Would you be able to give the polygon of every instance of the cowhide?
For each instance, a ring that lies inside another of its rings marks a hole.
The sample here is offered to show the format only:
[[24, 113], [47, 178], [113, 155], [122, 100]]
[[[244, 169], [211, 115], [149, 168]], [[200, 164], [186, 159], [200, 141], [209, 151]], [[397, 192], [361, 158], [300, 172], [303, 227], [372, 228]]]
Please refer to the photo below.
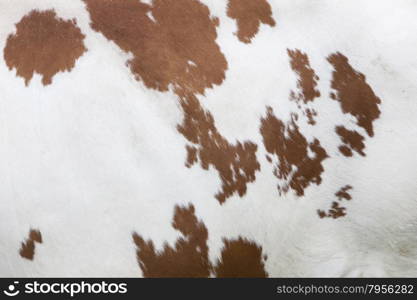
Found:
[[0, 231], [0, 276], [203, 277], [357, 276], [417, 276], [417, 2], [412, 0], [387, 1], [305, 0], [0, 0]]

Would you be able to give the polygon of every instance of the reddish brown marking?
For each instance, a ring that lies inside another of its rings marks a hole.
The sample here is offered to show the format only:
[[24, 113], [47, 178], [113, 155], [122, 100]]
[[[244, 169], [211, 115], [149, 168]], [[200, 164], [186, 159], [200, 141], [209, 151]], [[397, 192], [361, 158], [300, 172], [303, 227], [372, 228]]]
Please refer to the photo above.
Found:
[[297, 102], [299, 109], [303, 110], [303, 114], [307, 117], [309, 125], [310, 124], [315, 126], [315, 122], [314, 118], [318, 113], [313, 109], [306, 107], [307, 102], [313, 102], [315, 98], [320, 97], [320, 92], [317, 88], [317, 82], [319, 78], [311, 67], [309, 61], [308, 56], [304, 53], [297, 49], [294, 50], [286, 49], [290, 59], [290, 65], [293, 71], [297, 74], [298, 78], [297, 82], [297, 86], [300, 91], [299, 93], [291, 92], [290, 99]]
[[307, 108], [304, 110], [304, 114], [306, 115], [308, 122], [308, 124], [313, 125], [317, 124], [316, 123], [316, 122], [314, 118], [316, 115], [317, 117], [317, 112], [313, 109]]
[[4, 50], [4, 58], [10, 70], [16, 67], [17, 75], [25, 78], [25, 84], [28, 85], [35, 72], [42, 75], [42, 82], [45, 86], [51, 84], [53, 76], [59, 72], [70, 71], [75, 65], [76, 60], [87, 50], [84, 45], [83, 41], [85, 37], [77, 26], [75, 19], [71, 20], [65, 20], [58, 18], [53, 10], [42, 11], [32, 10], [29, 14], [23, 17], [16, 25], [16, 33], [9, 35]]
[[367, 155], [363, 151], [365, 147], [364, 141], [364, 137], [362, 135], [355, 131], [346, 129], [344, 126], [337, 126], [335, 130], [337, 134], [341, 137], [341, 139], [344, 144], [340, 146], [339, 147], [340, 152], [345, 155], [349, 157], [353, 155], [352, 150], [356, 151], [358, 153], [363, 156]]
[[325, 211], [321, 210], [317, 210], [317, 212], [320, 218], [323, 218], [327, 217], [327, 213]]
[[178, 239], [173, 248], [166, 244], [162, 252], [156, 252], [152, 241], [145, 241], [142, 237], [135, 233], [133, 235], [133, 240], [137, 247], [137, 259], [144, 277], [208, 277], [212, 268], [208, 258], [208, 249], [207, 245], [208, 233], [204, 224], [195, 217], [193, 205], [190, 205], [186, 208], [176, 206], [174, 219], [172, 225], [174, 228], [182, 233], [183, 237]]
[[19, 253], [21, 257], [31, 260], [33, 260], [35, 252], [35, 242], [40, 243], [42, 243], [42, 239], [41, 232], [38, 230], [31, 229], [29, 233], [29, 237], [23, 242], [21, 243], [21, 247]]
[[[304, 195], [304, 189], [312, 183], [319, 185], [321, 182], [321, 174], [324, 170], [321, 162], [328, 157], [325, 149], [321, 147], [320, 142], [316, 139], [309, 144], [306, 139], [300, 132], [294, 116], [287, 126], [280, 120], [276, 118], [271, 107], [268, 107], [266, 117], [261, 119], [261, 126], [260, 131], [263, 137], [263, 142], [267, 151], [271, 154], [275, 154], [280, 159], [275, 168], [274, 173], [276, 177], [286, 181], [283, 186], [278, 186], [279, 191], [287, 192], [289, 188], [292, 188], [298, 196]], [[314, 158], [310, 158], [308, 154], [308, 150], [314, 153]]]
[[347, 200], [351, 200], [352, 198], [348, 191], [352, 189], [353, 187], [349, 185], [347, 185], [343, 187], [337, 192], [334, 194], [337, 196], [340, 202], [343, 199]]
[[197, 151], [198, 150], [194, 147], [187, 145], [186, 148], [187, 152], [187, 156], [186, 165], [189, 169], [193, 164], [198, 162]]
[[341, 145], [340, 147], [339, 145], [339, 150], [343, 155], [347, 157], [351, 157], [353, 156], [353, 152], [352, 152], [351, 148], [350, 148], [345, 145]]
[[320, 91], [316, 89], [319, 78], [315, 73], [315, 71], [311, 68], [308, 57], [306, 54], [297, 49], [293, 50], [287, 49], [288, 54], [290, 58], [290, 63], [292, 70], [298, 75], [297, 86], [301, 92], [297, 96], [297, 100], [304, 101], [302, 102], [307, 103], [314, 100], [315, 98], [320, 97]]
[[146, 241], [136, 233], [133, 234], [133, 240], [137, 247], [137, 259], [144, 277], [208, 277], [215, 274], [219, 277], [267, 277], [262, 258], [262, 248], [253, 242], [240, 237], [236, 240], [230, 240], [224, 239], [224, 246], [222, 250], [222, 256], [215, 266], [212, 265], [208, 257], [208, 248], [207, 244], [208, 236], [208, 232], [206, 227], [202, 221], [197, 219], [195, 215], [195, 210], [193, 205], [189, 205], [187, 208], [176, 206], [172, 226], [177, 230], [181, 232], [183, 236], [176, 241], [174, 249], [166, 244], [161, 252], [156, 252], [152, 240]]
[[352, 196], [347, 192], [353, 188], [353, 187], [349, 185], [345, 185], [345, 186], [335, 193], [335, 195], [338, 199], [338, 202], [334, 201], [332, 204], [331, 209], [330, 209], [326, 212], [322, 210], [317, 210], [317, 212], [320, 218], [324, 218], [329, 217], [336, 219], [337, 218], [346, 216], [346, 208], [341, 206], [340, 205], [339, 203], [343, 200], [351, 200]]
[[182, 124], [178, 126], [178, 131], [194, 146], [187, 146], [187, 153], [188, 151], [186, 166], [189, 167], [199, 160], [202, 168], [207, 171], [211, 165], [217, 170], [222, 181], [222, 190], [215, 196], [220, 203], [224, 203], [228, 197], [232, 196], [236, 191], [240, 197], [245, 194], [247, 189], [247, 183], [252, 182], [256, 179], [255, 173], [260, 170], [260, 165], [256, 157], [257, 145], [249, 141], [238, 142], [234, 145], [230, 144], [218, 131], [213, 118], [211, 114], [202, 108], [197, 98], [191, 94], [183, 94], [180, 98], [180, 103], [184, 113], [184, 118]]
[[339, 217], [344, 217], [346, 214], [345, 209], [346, 211], [346, 208], [341, 206], [340, 205], [338, 202], [332, 202], [332, 208], [328, 210], [328, 212], [327, 213], [321, 210], [319, 210], [317, 211], [320, 218], [330, 217], [334, 219], [341, 218]]
[[[262, 248], [255, 243], [244, 239], [240, 238], [236, 240], [231, 240], [223, 239], [224, 245], [221, 255], [221, 259], [217, 263], [214, 269], [216, 277], [231, 277], [235, 278], [242, 277], [261, 277], [263, 278], [268, 277], [268, 273], [265, 271], [262, 254]], [[264, 260], [268, 257], [265, 255]]]
[[[147, 87], [166, 92], [171, 84], [175, 89], [184, 90], [194, 93], [204, 93], [205, 88], [210, 88], [214, 85], [220, 85], [224, 79], [227, 62], [215, 40], [217, 39], [216, 27], [219, 21], [215, 18], [211, 19], [208, 7], [196, 0], [154, 0], [151, 5], [145, 4], [138, 0], [84, 0], [91, 17], [93, 29], [103, 34], [106, 38], [115, 42], [122, 50], [132, 53], [133, 57], [127, 63], [137, 80], [142, 80]], [[149, 14], [153, 16], [153, 21]]]
[[327, 59], [334, 68], [331, 86], [335, 91], [335, 93], [331, 93], [331, 98], [340, 102], [343, 113], [348, 113], [356, 118], [358, 126], [363, 127], [371, 138], [374, 135], [373, 126], [373, 121], [379, 118], [380, 112], [378, 105], [382, 102], [374, 93], [371, 87], [367, 84], [365, 75], [353, 69], [348, 60], [349, 59], [342, 54], [338, 52], [337, 53], [330, 55]]
[[269, 4], [266, 0], [229, 0], [227, 8], [227, 15], [231, 18], [236, 20], [238, 29], [237, 33], [236, 33], [240, 41], [244, 43], [250, 43], [252, 38], [258, 33], [259, 29], [261, 23], [274, 27], [276, 23], [272, 16], [272, 12], [271, 8]]

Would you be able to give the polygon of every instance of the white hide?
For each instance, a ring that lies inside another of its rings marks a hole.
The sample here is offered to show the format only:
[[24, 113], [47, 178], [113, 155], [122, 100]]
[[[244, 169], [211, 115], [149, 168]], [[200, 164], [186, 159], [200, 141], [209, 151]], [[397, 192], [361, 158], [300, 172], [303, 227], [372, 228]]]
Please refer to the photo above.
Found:
[[[257, 242], [268, 256], [265, 267], [270, 276], [417, 276], [417, 18], [417, 3], [413, 1], [270, 0], [276, 27], [262, 26], [250, 45], [240, 42], [235, 35], [236, 23], [226, 15], [226, 1], [204, 0], [212, 15], [220, 18], [217, 41], [228, 62], [225, 81], [199, 97], [202, 105], [213, 114], [218, 130], [230, 142], [250, 140], [258, 144], [257, 156], [262, 168], [254, 183], [249, 183], [246, 196], [234, 195], [221, 206], [214, 197], [222, 183], [213, 167], [208, 172], [197, 165], [189, 168], [184, 167], [186, 139], [175, 129], [183, 117], [175, 93], [150, 90], [141, 82], [136, 81], [125, 63], [130, 56], [89, 26], [89, 14], [80, 0], [0, 0], [0, 48], [2, 53], [8, 34], [15, 32], [15, 24], [32, 9], [54, 9], [59, 17], [66, 19], [75, 18], [85, 38], [86, 51], [71, 71], [54, 75], [52, 85], [42, 86], [40, 75], [35, 75], [28, 86], [0, 59], [0, 276], [98, 276], [102, 277], [141, 276], [131, 235], [134, 230], [154, 242], [159, 250], [166, 240], [172, 245], [180, 234], [170, 226], [175, 204], [194, 203], [197, 217], [204, 222], [209, 232], [210, 257], [213, 262], [218, 258], [223, 238], [247, 237]], [[309, 185], [303, 198], [296, 197], [292, 192], [279, 196], [276, 179], [266, 158], [259, 127], [268, 105], [282, 119], [287, 120], [296, 107], [288, 98], [290, 91], [296, 89], [296, 76], [290, 68], [287, 49], [299, 49], [309, 55], [311, 65], [320, 78], [318, 86], [322, 96], [312, 104], [318, 112], [317, 126], [299, 126], [308, 139], [318, 138], [331, 158], [325, 160], [322, 185]], [[366, 157], [346, 158], [338, 152], [339, 138], [333, 128], [339, 124], [354, 125], [354, 120], [341, 112], [339, 103], [329, 98], [332, 67], [325, 58], [336, 50], [346, 55], [354, 68], [366, 75], [367, 81], [381, 101], [381, 117], [374, 122], [375, 137], [366, 139]], [[330, 206], [339, 187], [347, 184], [353, 185], [352, 200], [344, 203], [348, 216], [338, 219], [320, 219], [315, 211]], [[36, 258], [32, 261], [20, 258], [18, 250], [30, 227], [40, 228], [45, 243], [36, 245]]]

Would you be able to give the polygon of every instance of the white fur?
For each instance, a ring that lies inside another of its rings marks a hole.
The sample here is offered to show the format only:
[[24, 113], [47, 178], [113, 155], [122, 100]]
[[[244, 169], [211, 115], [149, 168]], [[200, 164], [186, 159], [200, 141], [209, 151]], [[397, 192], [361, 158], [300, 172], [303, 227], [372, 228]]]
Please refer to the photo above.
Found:
[[[61, 18], [75, 18], [85, 37], [85, 45], [89, 50], [77, 61], [73, 71], [55, 74], [52, 85], [42, 86], [40, 75], [35, 75], [28, 86], [0, 59], [0, 276], [141, 276], [131, 236], [133, 231], [153, 240], [159, 250], [166, 240], [172, 245], [180, 234], [170, 226], [175, 204], [194, 204], [197, 216], [203, 220], [209, 231], [210, 256], [213, 262], [219, 257], [222, 237], [244, 236], [258, 242], [268, 256], [266, 269], [270, 276], [417, 276], [417, 69], [416, 2], [409, 0], [390, 1], [292, 0], [271, 1], [276, 27], [263, 25], [251, 44], [241, 43], [234, 34], [236, 28], [235, 21], [226, 16], [226, 1], [205, 0], [213, 15], [220, 18], [217, 41], [228, 62], [225, 82], [199, 97], [203, 106], [213, 114], [219, 132], [231, 142], [249, 140], [258, 144], [257, 156], [262, 168], [254, 183], [249, 183], [245, 197], [232, 196], [221, 206], [214, 197], [222, 183], [213, 167], [207, 172], [197, 165], [189, 169], [184, 166], [186, 141], [175, 127], [182, 122], [182, 113], [173, 92], [162, 93], [147, 89], [142, 82], [137, 82], [124, 63], [130, 56], [89, 27], [90, 18], [80, 0], [0, 0], [0, 49], [4, 48], [7, 36], [15, 30], [14, 24], [32, 9], [54, 9]], [[311, 65], [320, 77], [319, 86], [322, 96], [313, 103], [318, 112], [317, 125], [311, 128], [300, 122], [301, 130], [310, 141], [316, 136], [331, 157], [324, 161], [323, 183], [307, 188], [305, 197], [299, 198], [292, 193], [279, 197], [271, 166], [266, 160], [259, 127], [267, 105], [281, 118], [287, 121], [296, 104], [288, 101], [290, 91], [296, 89], [296, 78], [289, 65], [286, 48], [301, 50], [309, 55]], [[345, 54], [353, 67], [367, 76], [367, 81], [382, 101], [380, 118], [374, 122], [375, 136], [366, 140], [366, 157], [345, 158], [338, 151], [339, 139], [333, 128], [340, 123], [359, 130], [350, 116], [342, 114], [337, 102], [329, 98], [332, 69], [325, 57], [337, 51]], [[319, 219], [315, 210], [329, 207], [337, 190], [345, 184], [353, 185], [352, 200], [344, 203], [349, 215], [339, 219]], [[45, 243], [37, 244], [34, 262], [19, 257], [18, 250], [30, 227], [40, 228]]]

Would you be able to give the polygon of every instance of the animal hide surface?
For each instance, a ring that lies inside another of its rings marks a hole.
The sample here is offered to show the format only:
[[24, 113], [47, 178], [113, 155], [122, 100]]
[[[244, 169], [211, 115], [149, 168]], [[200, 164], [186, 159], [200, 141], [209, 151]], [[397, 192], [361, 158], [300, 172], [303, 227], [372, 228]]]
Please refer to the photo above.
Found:
[[417, 1], [276, 0], [0, 0], [0, 277], [334, 277], [417, 276]]

